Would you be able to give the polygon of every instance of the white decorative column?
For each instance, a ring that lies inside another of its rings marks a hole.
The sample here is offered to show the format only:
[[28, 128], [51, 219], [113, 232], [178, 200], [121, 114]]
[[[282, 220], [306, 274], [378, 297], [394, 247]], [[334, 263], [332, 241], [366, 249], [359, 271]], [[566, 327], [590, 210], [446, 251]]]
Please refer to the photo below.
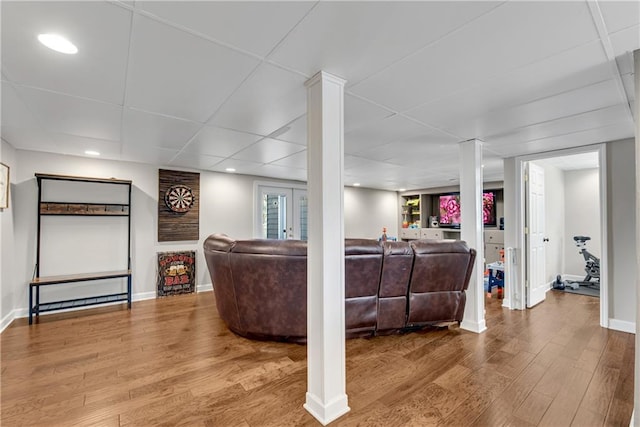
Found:
[[307, 92], [307, 131], [308, 135], [307, 158], [308, 215], [307, 336], [307, 374], [308, 380], [305, 409], [324, 425], [334, 420], [349, 411], [346, 389], [345, 354], [344, 219], [343, 193], [344, 149], [344, 80], [324, 72], [320, 72], [306, 82]]
[[483, 271], [484, 261], [482, 207], [483, 182], [482, 177], [482, 142], [474, 139], [460, 143], [460, 189], [461, 211], [461, 239], [467, 242], [469, 247], [476, 249], [477, 253], [475, 265], [466, 294], [467, 298], [461, 328], [474, 332], [480, 333], [486, 330], [484, 303], [484, 294]]

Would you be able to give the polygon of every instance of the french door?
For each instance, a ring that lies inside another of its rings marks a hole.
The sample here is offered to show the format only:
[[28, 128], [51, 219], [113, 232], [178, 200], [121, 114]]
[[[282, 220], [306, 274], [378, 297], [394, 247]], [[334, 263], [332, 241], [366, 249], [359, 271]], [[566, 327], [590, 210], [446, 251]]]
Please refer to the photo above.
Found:
[[259, 238], [270, 239], [292, 239], [307, 240], [307, 194], [305, 189], [275, 186], [259, 185], [257, 195], [256, 230]]

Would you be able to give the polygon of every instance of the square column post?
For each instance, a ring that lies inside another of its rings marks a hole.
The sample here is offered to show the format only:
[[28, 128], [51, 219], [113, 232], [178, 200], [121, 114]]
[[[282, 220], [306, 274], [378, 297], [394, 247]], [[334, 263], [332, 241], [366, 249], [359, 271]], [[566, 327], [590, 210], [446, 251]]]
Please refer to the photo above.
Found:
[[305, 408], [324, 426], [349, 411], [346, 390], [345, 339], [344, 208], [343, 202], [344, 146], [344, 80], [321, 71], [306, 82], [307, 92], [307, 131], [308, 135], [307, 158], [308, 213], [307, 338], [307, 373], [308, 381]]
[[482, 199], [483, 188], [482, 171], [482, 142], [475, 139], [460, 143], [460, 188], [461, 210], [461, 239], [465, 241], [469, 247], [476, 249], [477, 253], [474, 269], [470, 279], [469, 286], [466, 292], [467, 298], [461, 328], [474, 332], [480, 333], [486, 330], [485, 316], [483, 271], [484, 263]]

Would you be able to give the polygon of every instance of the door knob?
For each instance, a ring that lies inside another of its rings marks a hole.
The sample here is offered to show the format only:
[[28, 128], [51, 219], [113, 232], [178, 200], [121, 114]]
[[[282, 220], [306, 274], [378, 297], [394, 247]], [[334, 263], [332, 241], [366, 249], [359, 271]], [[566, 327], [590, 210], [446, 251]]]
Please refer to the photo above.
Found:
[[543, 238], [543, 242], [549, 242], [549, 238], [545, 238], [547, 237]]

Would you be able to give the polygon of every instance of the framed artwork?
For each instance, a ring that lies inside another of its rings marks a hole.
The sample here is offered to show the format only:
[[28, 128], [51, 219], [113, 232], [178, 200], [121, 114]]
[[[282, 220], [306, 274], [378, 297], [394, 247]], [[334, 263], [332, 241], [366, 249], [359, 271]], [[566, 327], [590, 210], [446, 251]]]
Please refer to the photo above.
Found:
[[5, 165], [4, 163], [0, 163], [0, 209], [5, 209], [9, 207], [9, 197], [10, 177], [9, 173], [10, 169], [9, 166]]

